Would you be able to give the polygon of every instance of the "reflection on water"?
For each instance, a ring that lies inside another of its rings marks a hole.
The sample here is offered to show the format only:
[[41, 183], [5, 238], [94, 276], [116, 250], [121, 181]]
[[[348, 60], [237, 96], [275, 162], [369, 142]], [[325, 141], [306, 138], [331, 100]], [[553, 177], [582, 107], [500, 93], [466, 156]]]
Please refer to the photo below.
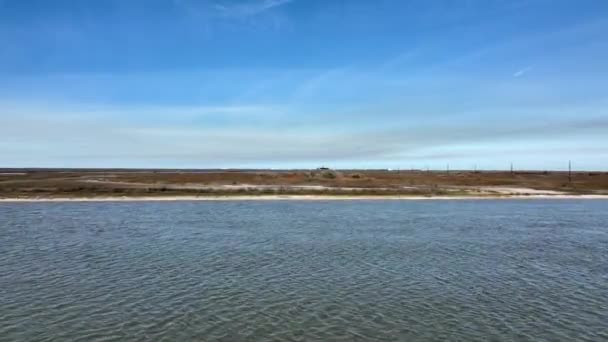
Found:
[[98, 341], [107, 340], [303, 341], [432, 340], [608, 340], [608, 201], [459, 201], [252, 202], [98, 203], [36, 203], [0, 204], [0, 340], [15, 341], [62, 340]]

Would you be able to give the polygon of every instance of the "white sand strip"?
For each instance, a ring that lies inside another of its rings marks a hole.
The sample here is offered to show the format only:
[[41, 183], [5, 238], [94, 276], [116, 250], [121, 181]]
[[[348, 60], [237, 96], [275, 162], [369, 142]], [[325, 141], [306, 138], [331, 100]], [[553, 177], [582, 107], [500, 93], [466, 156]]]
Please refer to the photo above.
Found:
[[156, 201], [160, 202], [167, 201], [238, 201], [261, 200], [284, 200], [317, 201], [352, 200], [496, 200], [500, 199], [504, 200], [511, 199], [589, 199], [608, 200], [608, 195], [528, 195], [524, 196], [516, 195], [494, 196], [380, 196], [343, 196], [321, 195], [261, 195], [259, 196], [159, 196], [137, 197], [86, 197], [20, 198], [0, 198], [0, 202], [6, 202], [10, 203], [19, 202], [123, 202]]

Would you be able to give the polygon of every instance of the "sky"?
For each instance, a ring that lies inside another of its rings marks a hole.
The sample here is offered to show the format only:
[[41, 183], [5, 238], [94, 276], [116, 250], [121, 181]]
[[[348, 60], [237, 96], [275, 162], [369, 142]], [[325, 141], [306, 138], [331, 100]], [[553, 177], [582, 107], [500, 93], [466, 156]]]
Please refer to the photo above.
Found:
[[0, 167], [239, 168], [315, 168], [321, 166], [337, 168], [446, 169], [509, 169], [511, 162], [516, 169], [566, 170], [570, 159], [575, 170], [608, 170], [608, 0], [241, 0], [0, 0]]

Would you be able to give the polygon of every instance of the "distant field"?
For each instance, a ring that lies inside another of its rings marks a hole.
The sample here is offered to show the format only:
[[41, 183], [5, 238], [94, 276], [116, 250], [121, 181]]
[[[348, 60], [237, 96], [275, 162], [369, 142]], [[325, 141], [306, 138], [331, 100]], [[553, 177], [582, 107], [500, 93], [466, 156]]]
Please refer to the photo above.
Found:
[[141, 196], [168, 196], [185, 195], [206, 196], [291, 194], [296, 195], [409, 195], [416, 196], [483, 195], [584, 194], [608, 194], [608, 172], [573, 172], [570, 180], [567, 172], [535, 171], [520, 172], [490, 171], [454, 171], [448, 172], [364, 170], [309, 170], [287, 171], [263, 170], [52, 170], [0, 169], [0, 198], [52, 197]]

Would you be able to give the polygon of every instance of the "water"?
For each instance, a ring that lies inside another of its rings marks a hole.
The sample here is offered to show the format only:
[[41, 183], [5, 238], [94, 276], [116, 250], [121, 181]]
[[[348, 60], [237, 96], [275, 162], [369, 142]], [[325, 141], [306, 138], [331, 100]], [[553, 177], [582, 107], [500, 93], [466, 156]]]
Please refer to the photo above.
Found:
[[454, 201], [255, 202], [95, 203], [32, 203], [0, 204], [0, 341], [107, 341], [114, 340], [153, 341], [335, 341], [500, 340], [537, 341], [608, 340], [608, 201], [522, 201]]

